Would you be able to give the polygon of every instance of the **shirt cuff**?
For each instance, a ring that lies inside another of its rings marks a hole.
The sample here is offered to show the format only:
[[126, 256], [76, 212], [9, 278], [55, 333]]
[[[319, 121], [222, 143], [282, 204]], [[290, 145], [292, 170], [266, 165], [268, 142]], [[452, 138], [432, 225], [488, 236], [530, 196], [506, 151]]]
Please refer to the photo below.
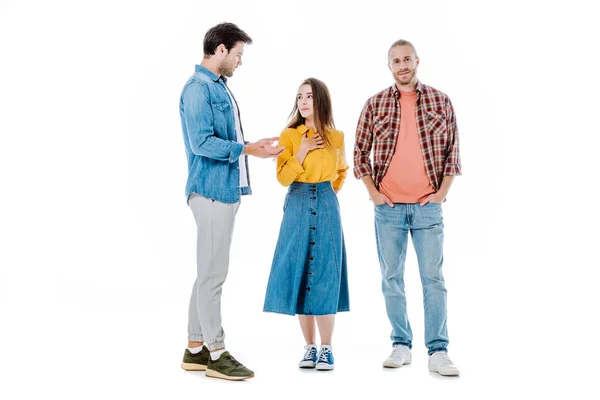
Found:
[[353, 169], [354, 175], [357, 179], [361, 179], [364, 175], [372, 176], [372, 169], [370, 164], [359, 164], [361, 165], [356, 165]]
[[444, 170], [444, 174], [442, 175], [447, 176], [462, 175], [461, 170], [461, 165], [459, 164], [446, 164]]
[[337, 180], [333, 182], [332, 185], [333, 188], [338, 190], [339, 191], [342, 187], [344, 184], [344, 180]]
[[244, 149], [244, 145], [241, 144], [237, 142], [232, 142], [232, 144], [229, 158], [229, 162], [232, 163], [238, 160]]

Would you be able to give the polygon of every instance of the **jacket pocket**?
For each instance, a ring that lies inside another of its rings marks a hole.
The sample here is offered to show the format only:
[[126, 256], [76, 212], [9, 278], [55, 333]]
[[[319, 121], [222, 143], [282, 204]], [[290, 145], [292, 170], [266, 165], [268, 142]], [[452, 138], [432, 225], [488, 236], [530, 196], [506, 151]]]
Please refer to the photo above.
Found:
[[[229, 113], [230, 106], [228, 102], [224, 101], [222, 102], [217, 102], [211, 104], [213, 111], [213, 124], [217, 129], [222, 130], [226, 130], [227, 126], [227, 121]], [[224, 136], [226, 138], [226, 131]]]

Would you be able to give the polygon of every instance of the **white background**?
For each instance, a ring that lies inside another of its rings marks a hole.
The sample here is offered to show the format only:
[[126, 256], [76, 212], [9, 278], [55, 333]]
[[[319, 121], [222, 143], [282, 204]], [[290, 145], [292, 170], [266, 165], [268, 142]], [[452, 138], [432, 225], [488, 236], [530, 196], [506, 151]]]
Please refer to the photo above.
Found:
[[[573, 398], [594, 397], [598, 362], [598, 236], [597, 194], [598, 96], [597, 23], [592, 2], [516, 1], [486, 2], [400, 1], [336, 2], [330, 1], [186, 1], [0, 1], [0, 236], [0, 397], [4, 399], [59, 398], [201, 398], [208, 396], [267, 398], [382, 396], [389, 398], [517, 398], [567, 395]], [[224, 382], [178, 368], [187, 338], [187, 308], [195, 271], [195, 223], [183, 196], [187, 171], [178, 110], [180, 90], [202, 58], [202, 40], [207, 29], [222, 21], [235, 22], [254, 39], [229, 85], [238, 99], [247, 140], [278, 135], [285, 125], [300, 81], [311, 75], [325, 81], [331, 90], [336, 126], [346, 133], [346, 149], [351, 156], [357, 119], [367, 98], [393, 83], [385, 62], [388, 46], [400, 37], [413, 41], [420, 55], [419, 79], [447, 93], [453, 101], [459, 125], [464, 176], [456, 179], [444, 208], [446, 243], [444, 272], [448, 290], [449, 353], [462, 372], [461, 378], [442, 378], [426, 370], [421, 289], [413, 251], [409, 252], [405, 277], [414, 338], [413, 365], [385, 371], [380, 365], [391, 349], [374, 240], [372, 208], [362, 184], [350, 175], [339, 196], [348, 252], [351, 312], [338, 315], [334, 341], [336, 368], [331, 374], [297, 370], [303, 342], [296, 318], [261, 312], [265, 289], [280, 222], [284, 190], [275, 179], [273, 161], [250, 159], [253, 196], [244, 198], [236, 223], [229, 276], [223, 291], [223, 311], [228, 350], [257, 373], [255, 378], [243, 383]]]

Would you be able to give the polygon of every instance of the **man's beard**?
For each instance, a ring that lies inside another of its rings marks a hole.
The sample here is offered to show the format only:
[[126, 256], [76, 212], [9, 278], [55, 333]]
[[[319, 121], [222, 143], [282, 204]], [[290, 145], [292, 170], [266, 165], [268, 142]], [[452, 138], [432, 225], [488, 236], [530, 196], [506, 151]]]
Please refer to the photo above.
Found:
[[413, 80], [416, 74], [416, 70], [409, 70], [409, 74], [407, 77], [406, 75], [401, 77], [396, 74], [394, 76], [396, 82], [400, 85], [405, 85], [410, 84]]
[[229, 78], [233, 76], [234, 69], [232, 65], [230, 65], [227, 61], [223, 61], [223, 62], [220, 67], [220, 71], [221, 75], [225, 75], [224, 76]]

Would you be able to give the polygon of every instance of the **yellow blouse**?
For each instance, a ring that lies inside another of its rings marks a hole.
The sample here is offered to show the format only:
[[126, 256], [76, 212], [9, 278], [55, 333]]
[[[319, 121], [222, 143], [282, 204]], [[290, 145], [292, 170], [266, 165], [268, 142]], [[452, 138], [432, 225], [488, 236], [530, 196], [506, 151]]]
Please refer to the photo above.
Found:
[[301, 124], [296, 128], [287, 128], [280, 134], [279, 146], [285, 146], [285, 150], [277, 158], [277, 179], [284, 186], [288, 186], [293, 182], [316, 183], [328, 181], [332, 181], [332, 186], [336, 189], [341, 189], [349, 167], [346, 162], [344, 146], [344, 133], [338, 130], [329, 130], [330, 148], [316, 149], [309, 152], [301, 165], [295, 155], [299, 149], [303, 133], [308, 132], [309, 139], [315, 135], [312, 130]]

